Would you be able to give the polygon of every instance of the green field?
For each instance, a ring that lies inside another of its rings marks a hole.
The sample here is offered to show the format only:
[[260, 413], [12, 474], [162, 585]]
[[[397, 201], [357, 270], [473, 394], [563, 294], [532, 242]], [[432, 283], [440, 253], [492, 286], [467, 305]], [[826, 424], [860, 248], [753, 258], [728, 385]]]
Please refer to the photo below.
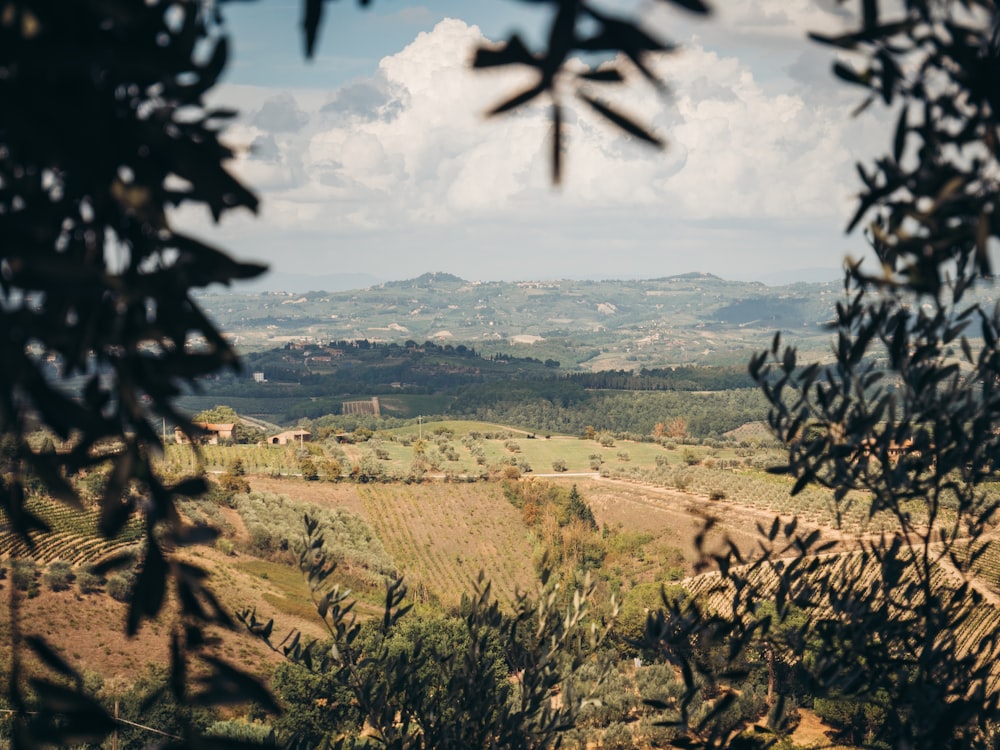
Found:
[[713, 456], [718, 459], [733, 459], [732, 449], [715, 449], [701, 445], [665, 444], [609, 439], [584, 439], [568, 436], [544, 436], [487, 423], [468, 421], [441, 421], [376, 432], [369, 440], [339, 445], [333, 436], [299, 446], [244, 445], [202, 446], [197, 454], [188, 446], [167, 446], [165, 463], [173, 472], [188, 473], [196, 471], [200, 460], [207, 471], [226, 471], [238, 457], [247, 472], [280, 475], [301, 475], [301, 459], [308, 455], [320, 460], [336, 459], [345, 475], [366, 459], [375, 460], [389, 478], [405, 478], [411, 471], [415, 460], [422, 454], [425, 474], [478, 475], [512, 465], [520, 466], [522, 473], [593, 473], [614, 468], [652, 469], [665, 461], [672, 466]]

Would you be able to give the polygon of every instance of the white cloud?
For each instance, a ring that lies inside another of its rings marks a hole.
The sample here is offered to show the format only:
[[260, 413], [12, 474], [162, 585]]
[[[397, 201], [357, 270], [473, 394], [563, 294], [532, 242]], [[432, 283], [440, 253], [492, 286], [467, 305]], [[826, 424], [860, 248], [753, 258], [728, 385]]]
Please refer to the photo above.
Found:
[[[237, 220], [222, 233], [231, 241], [271, 231], [368, 239], [444, 230], [475, 234], [499, 223], [506, 233], [519, 223], [536, 227], [524, 247], [559, 236], [568, 221], [587, 227], [612, 216], [616, 226], [636, 225], [635, 242], [647, 243], [665, 222], [790, 221], [817, 220], [827, 232], [842, 225], [855, 185], [851, 169], [857, 148], [870, 137], [865, 125], [850, 122], [842, 99], [813, 101], [791, 87], [776, 92], [745, 59], [713, 51], [695, 36], [682, 52], [659, 59], [654, 65], [671, 87], [665, 98], [637, 78], [626, 88], [594, 89], [641, 122], [649, 123], [669, 142], [665, 153], [654, 152], [606, 124], [586, 105], [574, 100], [566, 111], [566, 181], [558, 192], [548, 185], [549, 125], [547, 104], [487, 121], [481, 113], [532, 81], [530, 74], [469, 71], [468, 64], [474, 48], [485, 40], [477, 28], [451, 18], [419, 36], [403, 50], [382, 60], [375, 75], [321, 95], [286, 92], [266, 96], [228, 136], [228, 141], [258, 146], [239, 157], [234, 169], [263, 194], [262, 218], [254, 226]], [[829, 22], [833, 14], [809, 0], [737, 0], [728, 6], [727, 21], [783, 35], [814, 20]], [[453, 269], [440, 262], [425, 261], [427, 268]], [[236, 97], [247, 102], [251, 92], [244, 89]], [[614, 240], [627, 251], [630, 238]]]

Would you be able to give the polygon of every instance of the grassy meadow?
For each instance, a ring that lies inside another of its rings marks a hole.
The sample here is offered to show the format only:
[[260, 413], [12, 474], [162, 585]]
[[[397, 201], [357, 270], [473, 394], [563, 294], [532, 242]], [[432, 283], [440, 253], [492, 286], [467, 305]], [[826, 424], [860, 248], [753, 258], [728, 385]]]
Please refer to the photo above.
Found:
[[734, 447], [669, 442], [661, 443], [615, 439], [609, 434], [600, 434], [591, 439], [562, 435], [544, 435], [492, 424], [472, 421], [439, 421], [375, 432], [360, 442], [339, 441], [335, 436], [298, 445], [257, 445], [201, 446], [195, 451], [186, 446], [167, 445], [164, 467], [173, 473], [191, 473], [202, 467], [209, 472], [227, 471], [238, 458], [247, 473], [296, 476], [302, 474], [301, 461], [307, 456], [322, 460], [336, 459], [343, 477], [367, 457], [375, 458], [388, 479], [404, 480], [411, 474], [415, 460], [419, 459], [424, 473], [432, 475], [454, 474], [477, 477], [513, 465], [523, 474], [593, 474], [616, 467], [648, 470], [665, 465], [679, 466], [698, 463], [706, 459], [725, 461], [738, 459]]

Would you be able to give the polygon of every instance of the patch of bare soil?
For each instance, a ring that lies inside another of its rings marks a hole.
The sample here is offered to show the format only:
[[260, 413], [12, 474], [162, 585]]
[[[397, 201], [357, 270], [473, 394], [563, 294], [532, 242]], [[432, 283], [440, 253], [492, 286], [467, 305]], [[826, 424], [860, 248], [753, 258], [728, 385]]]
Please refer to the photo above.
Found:
[[800, 747], [822, 747], [827, 748], [831, 747], [830, 740], [831, 727], [827, 725], [811, 710], [799, 708], [800, 721], [791, 737], [794, 744]]
[[[152, 665], [169, 665], [169, 643], [172, 624], [176, 621], [178, 606], [171, 593], [157, 621], [144, 621], [136, 636], [128, 637], [125, 630], [127, 604], [116, 601], [104, 591], [82, 595], [75, 584], [68, 591], [52, 592], [43, 585], [37, 596], [30, 599], [20, 593], [20, 630], [23, 635], [40, 635], [72, 666], [82, 672], [93, 671], [101, 674], [105, 680], [130, 684]], [[209, 587], [234, 622], [233, 630], [212, 626], [208, 631], [212, 644], [209, 652], [251, 673], [267, 676], [281, 658], [248, 633], [235, 617], [237, 611], [246, 607], [256, 607], [260, 619], [276, 618], [275, 633], [279, 641], [289, 627], [301, 628], [305, 635], [323, 637], [322, 627], [315, 618], [306, 620], [279, 613], [263, 599], [265, 594], [275, 595], [279, 591], [267, 581], [239, 570], [232, 564], [240, 561], [241, 555], [227, 556], [211, 548], [195, 548], [183, 557], [210, 572]], [[0, 650], [0, 664], [9, 661], [12, 635], [9, 607], [5, 606], [9, 594], [10, 580], [0, 581]]]
[[626, 530], [644, 531], [655, 535], [659, 544], [671, 546], [681, 550], [686, 560], [693, 562], [699, 557], [694, 539], [703, 526], [705, 517], [711, 515], [719, 517], [719, 522], [706, 538], [707, 550], [720, 550], [726, 538], [733, 540], [741, 549], [749, 549], [755, 542], [755, 523], [766, 516], [759, 512], [733, 513], [729, 504], [725, 505], [725, 512], [715, 503], [705, 497], [669, 489], [617, 480], [597, 479], [578, 482], [580, 490], [590, 505], [599, 524], [614, 528], [618, 523]]
[[[168, 603], [157, 621], [144, 623], [136, 635], [128, 637], [125, 631], [127, 605], [116, 601], [105, 593], [81, 594], [71, 590], [63, 592], [42, 591], [36, 598], [22, 601], [20, 622], [22, 635], [40, 635], [72, 666], [82, 672], [93, 671], [102, 675], [105, 681], [115, 680], [129, 685], [152, 665], [167, 666], [170, 660], [169, 647], [171, 624], [175, 619], [178, 606], [173, 602]], [[240, 668], [259, 674], [268, 674], [279, 658], [247, 634], [214, 627], [208, 631], [215, 644], [210, 652], [231, 662]], [[0, 630], [7, 635], [4, 645], [5, 657], [9, 657], [10, 633], [9, 610], [5, 607], [0, 612]]]

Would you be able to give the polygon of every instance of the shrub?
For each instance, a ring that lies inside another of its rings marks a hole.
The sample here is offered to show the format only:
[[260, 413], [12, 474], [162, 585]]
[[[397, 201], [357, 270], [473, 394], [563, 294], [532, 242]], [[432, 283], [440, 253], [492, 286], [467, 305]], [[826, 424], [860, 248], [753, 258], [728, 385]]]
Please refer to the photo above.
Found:
[[240, 474], [234, 473], [232, 470], [219, 476], [218, 483], [221, 489], [230, 493], [240, 493], [245, 494], [250, 492], [250, 483]]
[[86, 565], [81, 567], [76, 577], [78, 589], [81, 594], [88, 594], [97, 592], [104, 583], [104, 578], [94, 573], [91, 565]]
[[271, 530], [266, 526], [262, 524], [248, 525], [248, 530], [250, 537], [250, 551], [261, 556], [267, 556], [273, 551]]
[[342, 472], [342, 463], [336, 459], [328, 459], [322, 463], [323, 475], [327, 482], [336, 482], [341, 478]]
[[636, 741], [627, 724], [620, 722], [616, 722], [608, 726], [604, 731], [602, 737], [601, 747], [607, 750], [629, 750], [636, 747]]
[[228, 556], [234, 555], [234, 545], [232, 541], [224, 537], [220, 537], [216, 539], [215, 546], [219, 551]]
[[213, 722], [205, 731], [206, 736], [210, 737], [249, 742], [265, 746], [275, 746], [274, 730], [269, 725], [257, 722], [251, 722], [241, 719], [227, 719]]
[[49, 564], [47, 571], [44, 577], [45, 582], [51, 591], [63, 591], [69, 589], [75, 578], [71, 564], [64, 561], [56, 560]]
[[672, 481], [675, 488], [681, 490], [685, 490], [690, 486], [692, 478], [690, 471], [676, 471], [673, 476]]
[[317, 481], [319, 478], [319, 472], [314, 461], [311, 458], [307, 457], [300, 460], [300, 469], [303, 479], [309, 481]]
[[552, 462], [552, 469], [557, 472], [563, 472], [567, 471], [567, 465], [565, 460], [561, 459], [557, 459]]
[[36, 581], [38, 574], [37, 566], [34, 560], [26, 559], [18, 559], [13, 561], [11, 571], [11, 579], [13, 586], [18, 590], [27, 591], [33, 586], [37, 586]]
[[521, 471], [515, 466], [505, 466], [502, 471], [501, 475], [503, 479], [510, 480], [515, 480], [521, 478]]
[[111, 597], [117, 601], [125, 603], [129, 602], [132, 598], [136, 583], [137, 577], [133, 571], [128, 570], [126, 571], [121, 571], [113, 575], [107, 580], [106, 591]]

